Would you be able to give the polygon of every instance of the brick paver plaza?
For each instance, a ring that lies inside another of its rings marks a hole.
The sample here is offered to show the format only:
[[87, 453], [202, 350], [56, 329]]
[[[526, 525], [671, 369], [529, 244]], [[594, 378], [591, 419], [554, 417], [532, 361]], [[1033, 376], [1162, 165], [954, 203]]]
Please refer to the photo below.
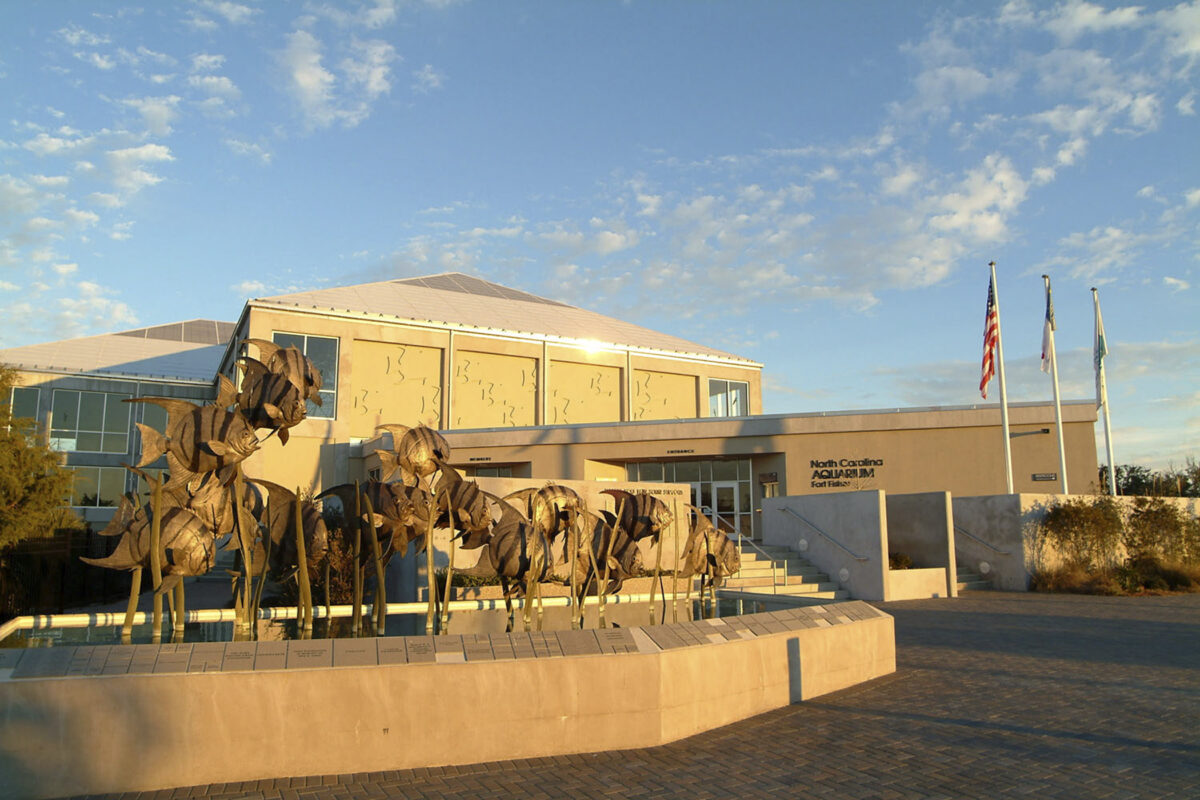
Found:
[[336, 776], [304, 777], [143, 793], [140, 797], [275, 798], [685, 798], [689, 800], [726, 797], [955, 798], [1014, 796], [1037, 798], [1200, 798], [1200, 595], [1138, 598], [1107, 598], [985, 592], [954, 599], [881, 604], [896, 620], [898, 669], [895, 675], [665, 746], [648, 749], [458, 767]]

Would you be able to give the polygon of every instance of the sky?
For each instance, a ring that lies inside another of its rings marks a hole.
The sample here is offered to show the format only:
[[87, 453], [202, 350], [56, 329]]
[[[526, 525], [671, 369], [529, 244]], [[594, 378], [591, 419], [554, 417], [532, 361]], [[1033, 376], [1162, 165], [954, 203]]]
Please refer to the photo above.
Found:
[[465, 272], [762, 361], [766, 414], [997, 402], [995, 382], [985, 402], [978, 392], [989, 261], [996, 261], [1009, 402], [1049, 401], [1052, 382], [1039, 369], [1045, 302], [1042, 274], [1052, 278], [1063, 400], [1094, 399], [1092, 286], [1099, 289], [1110, 353], [1107, 362], [1116, 461], [1164, 468], [1200, 452], [1200, 1], [1130, 6], [1081, 2], [475, 2], [463, 1], [117, 3], [25, 0], [0, 6], [0, 348], [196, 318], [235, 320], [249, 297], [452, 271]]

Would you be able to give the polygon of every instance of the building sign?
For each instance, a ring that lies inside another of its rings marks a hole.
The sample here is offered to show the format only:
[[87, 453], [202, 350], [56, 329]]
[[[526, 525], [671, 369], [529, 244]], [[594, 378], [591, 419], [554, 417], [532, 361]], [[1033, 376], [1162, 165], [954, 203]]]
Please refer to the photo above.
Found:
[[695, 453], [695, 449], [669, 449], [665, 452], [668, 454], [691, 454]]
[[810, 463], [812, 488], [854, 488], [861, 487], [863, 481], [876, 479], [876, 468], [884, 466], [884, 460], [875, 458], [861, 458], [855, 459], [843, 458], [841, 459], [811, 459]]
[[493, 458], [489, 456], [476, 456], [468, 458], [469, 462], [490, 462]]
[[1056, 481], [1058, 477], [1057, 473], [1035, 473], [1031, 475], [1032, 481], [1039, 482], [1045, 481], [1046, 482]]
[[758, 478], [760, 483], [778, 483], [778, 472], [771, 472], [769, 473], [759, 473]]

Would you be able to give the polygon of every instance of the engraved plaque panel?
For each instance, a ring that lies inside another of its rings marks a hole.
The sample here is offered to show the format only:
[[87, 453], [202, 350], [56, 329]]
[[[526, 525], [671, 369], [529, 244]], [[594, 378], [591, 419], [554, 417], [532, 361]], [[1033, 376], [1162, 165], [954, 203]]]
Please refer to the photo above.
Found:
[[222, 671], [225, 648], [226, 644], [222, 642], [203, 642], [194, 644], [188, 667], [188, 672], [207, 672]]
[[405, 642], [407, 646], [407, 661], [410, 663], [430, 663], [435, 662], [434, 637], [430, 636], [422, 636], [418, 637], [406, 637]]
[[[253, 669], [257, 671], [261, 670], [284, 669], [286, 665], [288, 651], [287, 642], [257, 642]], [[225, 656], [229, 657], [229, 648]]]
[[231, 642], [226, 644], [221, 669], [225, 671], [241, 671], [254, 669], [257, 651], [258, 643], [254, 642]]
[[399, 637], [377, 638], [377, 660], [380, 665], [402, 664], [407, 663], [406, 649], [404, 639]]
[[333, 641], [326, 639], [320, 640], [301, 640], [288, 642], [286, 669], [331, 667], [333, 663]]
[[333, 665], [338, 667], [353, 666], [374, 666], [379, 663], [378, 652], [378, 646], [375, 639], [338, 639], [333, 641]]

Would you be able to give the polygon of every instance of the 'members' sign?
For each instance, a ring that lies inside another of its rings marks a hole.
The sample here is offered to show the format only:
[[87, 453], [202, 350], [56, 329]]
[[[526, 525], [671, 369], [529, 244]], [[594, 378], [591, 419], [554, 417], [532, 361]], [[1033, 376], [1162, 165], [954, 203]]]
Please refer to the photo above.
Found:
[[884, 460], [877, 458], [842, 458], [840, 459], [810, 459], [811, 477], [811, 487], [816, 488], [836, 488], [853, 487], [865, 480], [876, 479], [876, 469], [884, 466]]

